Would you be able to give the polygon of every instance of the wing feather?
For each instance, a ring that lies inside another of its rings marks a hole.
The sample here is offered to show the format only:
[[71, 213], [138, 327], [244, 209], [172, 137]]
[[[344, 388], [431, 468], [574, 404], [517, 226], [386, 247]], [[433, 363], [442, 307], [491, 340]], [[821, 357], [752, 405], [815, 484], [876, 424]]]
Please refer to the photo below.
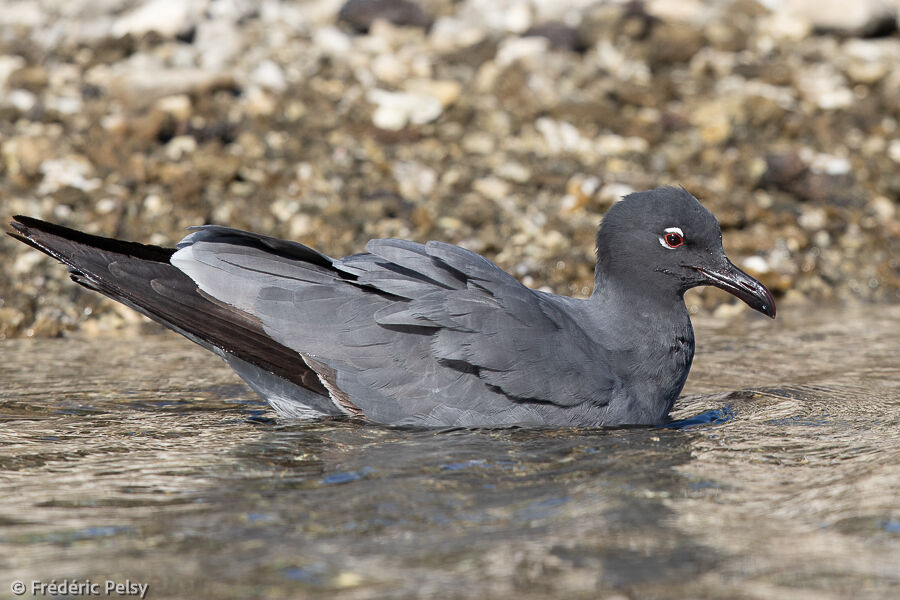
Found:
[[600, 367], [605, 359], [603, 347], [591, 340], [558, 297], [530, 290], [486, 258], [462, 248], [437, 241], [425, 245], [394, 239], [369, 241], [366, 253], [333, 260], [298, 245], [283, 245], [253, 237], [243, 244], [236, 231], [220, 228], [190, 234], [172, 260], [205, 292], [256, 317], [275, 340], [334, 371], [330, 382], [375, 421], [441, 424], [498, 424], [510, 419], [538, 424], [564, 424], [584, 418], [585, 411], [601, 411], [614, 384]]

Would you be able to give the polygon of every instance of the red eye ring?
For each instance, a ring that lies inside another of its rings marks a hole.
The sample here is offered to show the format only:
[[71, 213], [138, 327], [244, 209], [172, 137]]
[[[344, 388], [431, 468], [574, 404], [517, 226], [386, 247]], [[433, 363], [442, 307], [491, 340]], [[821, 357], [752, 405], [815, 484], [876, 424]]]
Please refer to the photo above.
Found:
[[674, 232], [667, 232], [664, 236], [664, 240], [667, 245], [671, 248], [676, 248], [682, 245], [684, 242], [682, 235]]

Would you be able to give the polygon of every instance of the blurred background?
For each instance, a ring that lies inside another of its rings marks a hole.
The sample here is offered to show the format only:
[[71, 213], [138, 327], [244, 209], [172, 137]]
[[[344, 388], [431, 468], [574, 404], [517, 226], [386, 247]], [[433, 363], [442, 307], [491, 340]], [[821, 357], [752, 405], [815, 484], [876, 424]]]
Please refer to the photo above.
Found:
[[[98, 234], [172, 246], [190, 225], [219, 223], [298, 240], [336, 257], [358, 251], [374, 236], [448, 240], [484, 254], [532, 286], [581, 297], [591, 293], [594, 234], [604, 211], [624, 194], [664, 184], [684, 185], [720, 219], [728, 252], [737, 263], [772, 287], [781, 310], [829, 301], [897, 302], [900, 186], [900, 41], [897, 0], [779, 0], [600, 2], [593, 0], [67, 0], [5, 0], [0, 3], [0, 216], [33, 215]], [[156, 328], [130, 311], [74, 286], [55, 262], [6, 237], [0, 243], [0, 337], [51, 336], [74, 330], [89, 334]], [[726, 317], [742, 309], [724, 292], [703, 289], [686, 298], [691, 311]]]

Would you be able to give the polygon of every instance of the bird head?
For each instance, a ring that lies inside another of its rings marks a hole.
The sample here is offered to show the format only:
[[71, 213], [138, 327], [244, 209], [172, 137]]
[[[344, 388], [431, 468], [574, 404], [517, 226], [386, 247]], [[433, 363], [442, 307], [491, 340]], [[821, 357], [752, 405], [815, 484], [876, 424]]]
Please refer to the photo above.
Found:
[[772, 318], [776, 311], [773, 297], [764, 285], [735, 266], [727, 257], [722, 246], [722, 235], [717, 220], [698, 200], [683, 188], [665, 187], [648, 191], [632, 193], [611, 207], [605, 216], [597, 235], [597, 261], [596, 287], [612, 284], [641, 290], [643, 294], [682, 294], [688, 289], [702, 285], [711, 285], [721, 288], [740, 299], [752, 308]]

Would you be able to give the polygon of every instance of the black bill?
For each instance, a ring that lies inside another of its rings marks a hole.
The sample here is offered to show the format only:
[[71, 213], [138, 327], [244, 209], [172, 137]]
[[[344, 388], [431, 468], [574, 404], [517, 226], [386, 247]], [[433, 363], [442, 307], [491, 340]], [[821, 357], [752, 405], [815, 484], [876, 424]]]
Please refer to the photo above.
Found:
[[774, 319], [776, 315], [776, 308], [773, 296], [767, 288], [757, 280], [747, 274], [726, 259], [724, 267], [715, 269], [696, 267], [694, 268], [706, 277], [709, 284], [720, 288], [730, 293], [740, 299], [752, 308]]

